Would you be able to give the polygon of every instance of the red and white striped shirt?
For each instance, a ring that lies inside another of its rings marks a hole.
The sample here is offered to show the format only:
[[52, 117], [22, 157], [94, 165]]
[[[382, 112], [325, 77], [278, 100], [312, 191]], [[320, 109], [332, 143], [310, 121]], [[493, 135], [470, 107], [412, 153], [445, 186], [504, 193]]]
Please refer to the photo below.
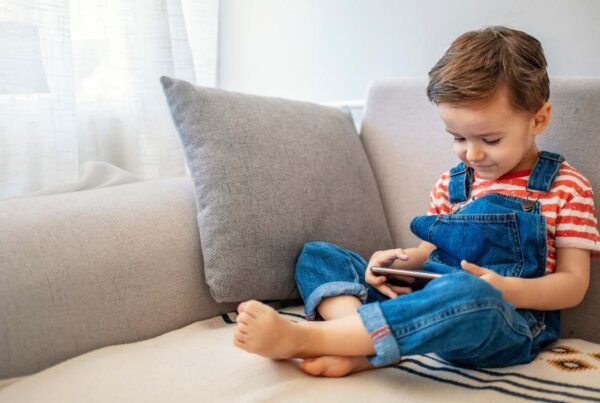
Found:
[[[471, 192], [471, 198], [467, 203], [488, 193], [497, 193], [515, 196], [532, 200], [539, 200], [541, 207], [541, 214], [546, 218], [547, 230], [548, 253], [546, 268], [546, 274], [553, 273], [556, 268], [556, 248], [577, 248], [591, 250], [593, 258], [600, 258], [600, 238], [594, 205], [592, 187], [588, 180], [577, 170], [565, 161], [562, 164], [549, 192], [528, 191], [526, 187], [532, 169], [507, 174], [495, 180], [482, 179], [475, 171]], [[437, 214], [448, 214], [451, 210], [448, 194], [449, 170], [438, 179], [431, 192], [428, 215]]]

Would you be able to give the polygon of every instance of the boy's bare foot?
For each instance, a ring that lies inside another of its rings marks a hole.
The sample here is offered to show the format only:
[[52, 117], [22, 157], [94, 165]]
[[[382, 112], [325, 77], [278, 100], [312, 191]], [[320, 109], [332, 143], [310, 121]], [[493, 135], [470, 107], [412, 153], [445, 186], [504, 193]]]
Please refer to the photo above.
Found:
[[272, 307], [255, 300], [250, 300], [239, 304], [236, 328], [234, 336], [234, 345], [252, 353], [275, 359], [285, 359], [297, 357], [302, 358], [301, 350], [306, 340], [306, 334], [299, 324], [282, 316]]
[[314, 376], [337, 377], [341, 377], [353, 373], [377, 368], [370, 363], [366, 357], [354, 357], [332, 356], [323, 356], [321, 357], [304, 359], [299, 365], [300, 369], [306, 373]]

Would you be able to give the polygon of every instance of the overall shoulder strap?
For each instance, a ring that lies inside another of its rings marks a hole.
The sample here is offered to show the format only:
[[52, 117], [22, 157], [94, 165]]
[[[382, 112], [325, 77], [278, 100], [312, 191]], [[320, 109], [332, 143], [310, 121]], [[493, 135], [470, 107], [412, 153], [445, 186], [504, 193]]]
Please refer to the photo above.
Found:
[[527, 186], [527, 190], [547, 192], [549, 191], [556, 176], [557, 176], [560, 166], [565, 159], [562, 155], [545, 151], [541, 151], [538, 155], [538, 158], [532, 170]]
[[450, 169], [450, 175], [448, 189], [448, 194], [450, 203], [457, 203], [466, 201], [470, 196], [473, 179], [473, 169], [467, 166], [462, 162]]

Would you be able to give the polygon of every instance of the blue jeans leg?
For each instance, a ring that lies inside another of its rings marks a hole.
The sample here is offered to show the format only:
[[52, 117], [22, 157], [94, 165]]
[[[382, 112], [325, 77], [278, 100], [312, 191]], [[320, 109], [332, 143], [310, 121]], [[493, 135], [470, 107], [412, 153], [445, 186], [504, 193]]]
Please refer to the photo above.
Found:
[[308, 242], [304, 246], [302, 251], [298, 258], [295, 269], [295, 280], [304, 303], [306, 320], [322, 319], [315, 310], [323, 298], [340, 295], [353, 295], [359, 298], [363, 303], [367, 302], [384, 301], [388, 298], [364, 281], [366, 267], [368, 262], [355, 252], [342, 248], [334, 244], [326, 242]]
[[373, 341], [377, 355], [367, 357], [376, 366], [390, 365], [406, 355], [435, 353], [457, 365], [468, 367], [501, 367], [531, 362], [539, 352], [541, 342], [549, 339], [542, 333], [534, 337], [526, 319], [516, 311], [511, 303], [502, 300], [501, 292], [482, 279], [465, 272], [458, 272], [433, 280], [422, 290], [382, 302], [369, 303], [359, 307], [359, 314]]
[[296, 265], [295, 280], [305, 304], [305, 313], [308, 320], [319, 319], [315, 309], [324, 297], [340, 295], [355, 295], [364, 303], [357, 310], [373, 342], [377, 354], [367, 357], [374, 366], [384, 366], [396, 362], [403, 356], [433, 352], [458, 365], [469, 367], [500, 367], [530, 362], [539, 352], [541, 343], [557, 340], [556, 333], [542, 332], [534, 337], [525, 318], [517, 312], [512, 304], [502, 300], [501, 292], [482, 279], [465, 272], [449, 274], [430, 282], [424, 289], [390, 299], [363, 281], [368, 262], [355, 253], [328, 242], [310, 242], [305, 245]]

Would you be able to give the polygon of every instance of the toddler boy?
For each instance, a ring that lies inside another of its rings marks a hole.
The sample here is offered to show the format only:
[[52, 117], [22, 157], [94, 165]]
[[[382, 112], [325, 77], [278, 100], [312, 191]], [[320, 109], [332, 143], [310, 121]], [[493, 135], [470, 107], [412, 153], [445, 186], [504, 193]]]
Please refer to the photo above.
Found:
[[[326, 242], [308, 242], [298, 259], [295, 276], [309, 322], [296, 323], [279, 316], [273, 308], [252, 299], [239, 305], [234, 344], [240, 348], [275, 359], [304, 358], [299, 368], [312, 375], [337, 376], [393, 364], [406, 355], [434, 352], [455, 364], [471, 367], [498, 367], [531, 362], [544, 345], [560, 338], [560, 310], [580, 304], [589, 285], [590, 254], [600, 252], [599, 238], [590, 182], [559, 154], [540, 150], [535, 141], [549, 124], [552, 108], [549, 102], [549, 85], [544, 54], [540, 42], [523, 32], [503, 27], [492, 27], [459, 36], [429, 73], [428, 98], [435, 103], [461, 163], [443, 174], [432, 189], [428, 213], [411, 221], [411, 230], [423, 240], [416, 248], [376, 251], [368, 263], [355, 253]], [[391, 266], [400, 268], [425, 269], [445, 274], [418, 291], [388, 283], [386, 276], [376, 276], [369, 270], [370, 266]], [[319, 316], [326, 321], [311, 321]]]

